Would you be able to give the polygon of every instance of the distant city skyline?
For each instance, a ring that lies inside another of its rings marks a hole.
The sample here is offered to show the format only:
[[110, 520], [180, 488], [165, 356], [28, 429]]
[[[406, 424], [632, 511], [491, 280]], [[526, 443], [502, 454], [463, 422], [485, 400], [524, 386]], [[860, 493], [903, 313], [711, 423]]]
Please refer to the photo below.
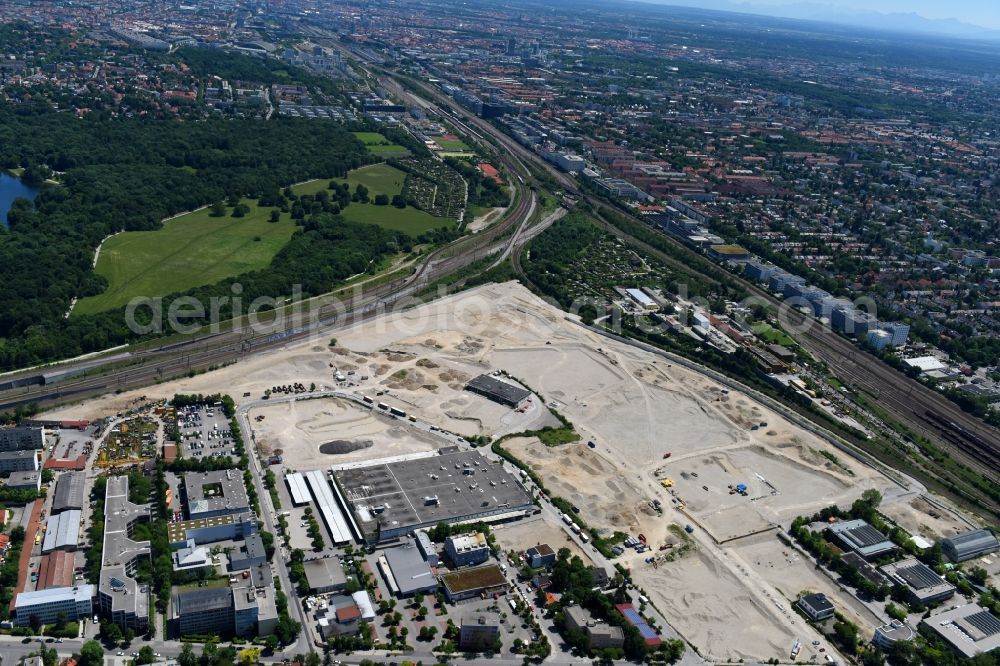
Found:
[[[864, 24], [870, 24], [878, 19], [878, 15], [906, 15], [907, 20], [900, 25], [888, 24], [881, 26], [885, 28], [916, 29], [930, 32], [936, 23], [943, 32], [962, 32], [973, 36], [977, 27], [989, 31], [1000, 31], [1000, 4], [992, 0], [956, 0], [946, 3], [935, 0], [801, 0], [655, 0], [659, 3], [796, 18]], [[876, 23], [870, 27], [879, 27]]]

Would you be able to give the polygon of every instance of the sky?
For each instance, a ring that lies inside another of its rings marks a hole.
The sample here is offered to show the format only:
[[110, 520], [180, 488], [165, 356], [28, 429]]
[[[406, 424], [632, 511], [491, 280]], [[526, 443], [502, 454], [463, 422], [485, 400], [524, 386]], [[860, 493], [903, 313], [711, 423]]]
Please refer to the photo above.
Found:
[[1000, 0], [672, 0], [659, 0], [664, 3], [767, 14], [807, 14], [812, 11], [818, 18], [824, 16], [868, 14], [875, 12], [888, 14], [899, 13], [907, 14], [914, 13], [931, 20], [951, 20], [1000, 31]]

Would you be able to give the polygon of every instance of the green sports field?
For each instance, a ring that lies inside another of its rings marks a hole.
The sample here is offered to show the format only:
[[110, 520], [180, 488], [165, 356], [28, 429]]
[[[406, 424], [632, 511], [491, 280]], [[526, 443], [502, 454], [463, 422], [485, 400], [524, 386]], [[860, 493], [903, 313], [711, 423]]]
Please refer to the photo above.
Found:
[[288, 242], [296, 228], [289, 215], [282, 215], [279, 223], [268, 222], [271, 208], [258, 208], [254, 201], [245, 200], [252, 210], [243, 218], [232, 218], [228, 208], [226, 217], [212, 217], [208, 208], [165, 221], [161, 230], [121, 233], [107, 240], [102, 247], [95, 272], [108, 279], [109, 286], [106, 291], [98, 295], [81, 299], [73, 309], [73, 314], [92, 314], [123, 306], [136, 296], [162, 296], [217, 282], [223, 279], [268, 266], [276, 253]]
[[353, 132], [354, 136], [364, 143], [369, 152], [382, 154], [385, 153], [408, 153], [407, 149], [403, 146], [391, 143], [384, 135], [376, 132]]
[[[416, 237], [431, 229], [453, 225], [455, 221], [451, 219], [436, 217], [410, 206], [403, 209], [398, 209], [392, 206], [377, 206], [371, 203], [365, 204], [353, 202], [341, 213], [346, 219], [358, 222], [377, 225]], [[358, 184], [362, 184], [367, 188], [372, 199], [379, 194], [385, 194], [390, 197], [401, 193], [406, 174], [402, 171], [386, 164], [374, 164], [352, 171], [346, 179], [335, 179], [342, 183], [346, 181], [352, 193]], [[329, 180], [318, 180], [294, 186], [293, 191], [297, 194], [313, 194], [328, 187]]]

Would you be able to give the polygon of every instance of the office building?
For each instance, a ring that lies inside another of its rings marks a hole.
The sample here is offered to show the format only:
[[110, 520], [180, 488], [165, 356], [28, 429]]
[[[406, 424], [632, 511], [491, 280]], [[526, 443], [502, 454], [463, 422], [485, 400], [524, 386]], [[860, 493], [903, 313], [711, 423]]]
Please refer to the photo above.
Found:
[[235, 617], [233, 599], [233, 590], [227, 587], [197, 589], [178, 593], [174, 597], [174, 615], [180, 635], [212, 635], [229, 636], [234, 633]]
[[826, 619], [834, 615], [834, 608], [831, 602], [821, 593], [802, 596], [798, 601], [796, 605], [812, 622], [818, 622]]
[[102, 615], [116, 624], [123, 630], [131, 628], [137, 634], [145, 633], [148, 628], [149, 614], [149, 590], [147, 585], [140, 583], [133, 577], [141, 560], [150, 558], [150, 541], [135, 541], [131, 538], [135, 524], [151, 520], [149, 506], [133, 504], [128, 499], [128, 476], [112, 476], [107, 479], [105, 498], [105, 530], [102, 557], [102, 566], [98, 589], [98, 606]]
[[266, 563], [268, 560], [265, 548], [262, 540], [259, 534], [255, 533], [247, 536], [241, 544], [230, 555], [230, 570], [235, 571], [239, 571], [243, 570]]
[[891, 650], [895, 642], [912, 640], [915, 636], [915, 632], [911, 626], [899, 620], [894, 619], [888, 624], [877, 628], [872, 639], [872, 643], [886, 651]]
[[624, 639], [622, 628], [595, 620], [589, 612], [580, 606], [571, 606], [563, 609], [564, 622], [569, 629], [585, 635], [589, 649], [619, 648], [623, 646]]
[[942, 552], [951, 562], [958, 563], [972, 559], [995, 552], [1000, 548], [997, 537], [991, 531], [984, 529], [978, 529], [940, 540]]
[[37, 454], [35, 450], [12, 450], [0, 452], [0, 472], [14, 472], [37, 471], [39, 468]]
[[37, 471], [16, 471], [11, 473], [3, 483], [4, 486], [12, 490], [29, 491], [39, 492], [41, 485], [41, 474]]
[[184, 475], [184, 483], [187, 500], [188, 513], [191, 520], [246, 513], [251, 510], [242, 474], [236, 470], [228, 469], [209, 472], [192, 472]]
[[90, 585], [81, 585], [70, 587], [55, 587], [39, 591], [18, 593], [15, 599], [15, 625], [20, 626], [30, 626], [33, 616], [43, 624], [52, 624], [58, 621], [63, 614], [70, 621], [91, 616], [93, 609], [94, 586]]
[[15, 426], [13, 427], [0, 427], [0, 452], [5, 452], [19, 450], [36, 450], [45, 449], [45, 436], [44, 429], [40, 427]]
[[257, 524], [252, 512], [192, 520], [172, 522], [168, 524], [168, 536], [172, 548], [183, 547], [189, 541], [193, 541], [199, 545], [220, 541], [244, 539], [253, 534], [257, 534]]
[[556, 560], [556, 553], [548, 544], [540, 544], [530, 548], [525, 553], [526, 559], [530, 568], [546, 568], [552, 566]]
[[452, 565], [458, 567], [475, 565], [486, 561], [490, 555], [490, 549], [484, 533], [476, 533], [464, 535], [448, 537], [445, 542], [445, 551]]
[[481, 611], [463, 616], [460, 626], [459, 647], [464, 652], [476, 652], [495, 651], [500, 638], [500, 619], [498, 613], [487, 611]]

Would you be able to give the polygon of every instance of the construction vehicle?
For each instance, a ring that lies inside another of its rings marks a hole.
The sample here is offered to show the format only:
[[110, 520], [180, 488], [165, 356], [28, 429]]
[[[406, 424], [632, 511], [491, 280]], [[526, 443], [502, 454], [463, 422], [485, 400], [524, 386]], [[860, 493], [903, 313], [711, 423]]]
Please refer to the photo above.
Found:
[[674, 483], [674, 481], [670, 478], [666, 478], [668, 479], [661, 480], [661, 485], [665, 488], [669, 488], [673, 487]]

